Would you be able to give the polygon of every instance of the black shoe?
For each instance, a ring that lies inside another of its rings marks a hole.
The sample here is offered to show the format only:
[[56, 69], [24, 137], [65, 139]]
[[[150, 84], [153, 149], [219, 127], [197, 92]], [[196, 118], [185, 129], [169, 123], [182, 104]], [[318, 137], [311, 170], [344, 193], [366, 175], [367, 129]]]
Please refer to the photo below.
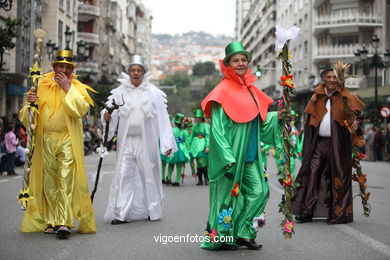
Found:
[[236, 243], [241, 246], [244, 246], [251, 250], [259, 250], [263, 247], [262, 246], [261, 244], [257, 244], [254, 240], [247, 241], [242, 238], [238, 238], [237, 240], [236, 238]]
[[201, 182], [199, 182], [195, 185], [199, 185], [197, 186], [202, 185], [204, 184]]
[[233, 245], [223, 243], [218, 249], [219, 250], [228, 250], [226, 251], [231, 250], [237, 250], [237, 247]]
[[162, 183], [163, 184], [167, 184], [167, 183], [163, 178]]
[[171, 184], [173, 185], [171, 186], [180, 186], [180, 183], [176, 182]]
[[71, 233], [71, 232], [67, 226], [57, 226], [56, 229], [56, 236], [59, 238], [67, 238]]
[[308, 215], [303, 215], [301, 216], [296, 216], [295, 218], [298, 224], [299, 223], [303, 223], [312, 222], [312, 216]]
[[122, 221], [118, 219], [115, 219], [111, 221], [112, 226], [113, 225], [117, 225], [129, 223], [128, 221]]

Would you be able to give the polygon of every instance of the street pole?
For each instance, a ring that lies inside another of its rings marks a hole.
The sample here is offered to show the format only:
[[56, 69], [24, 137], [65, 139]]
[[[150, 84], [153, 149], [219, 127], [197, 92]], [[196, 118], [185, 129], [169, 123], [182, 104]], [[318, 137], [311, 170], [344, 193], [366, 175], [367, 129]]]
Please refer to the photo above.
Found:
[[378, 103], [378, 77], [377, 73], [378, 66], [377, 61], [378, 55], [375, 48], [374, 58], [373, 56], [374, 62], [374, 67], [375, 85], [374, 84], [375, 90], [375, 110], [376, 108], [375, 114], [375, 118], [377, 122], [378, 117], [379, 110]]

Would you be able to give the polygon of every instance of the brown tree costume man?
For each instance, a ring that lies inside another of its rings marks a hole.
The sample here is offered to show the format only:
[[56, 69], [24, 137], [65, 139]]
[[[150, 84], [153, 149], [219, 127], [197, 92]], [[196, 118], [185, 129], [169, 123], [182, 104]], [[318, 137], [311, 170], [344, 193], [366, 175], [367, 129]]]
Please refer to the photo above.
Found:
[[[353, 222], [352, 185], [352, 141], [347, 125], [357, 128], [362, 118], [361, 114], [364, 104], [361, 100], [349, 92], [340, 82], [335, 71], [331, 68], [327, 68], [320, 74], [323, 81], [315, 90], [304, 112], [307, 116], [305, 128], [305, 137], [303, 151], [304, 159], [296, 180], [300, 186], [296, 188], [292, 204], [293, 213], [299, 222], [310, 222], [313, 217], [327, 217], [327, 224], [334, 224]], [[353, 140], [362, 140], [359, 138]]]

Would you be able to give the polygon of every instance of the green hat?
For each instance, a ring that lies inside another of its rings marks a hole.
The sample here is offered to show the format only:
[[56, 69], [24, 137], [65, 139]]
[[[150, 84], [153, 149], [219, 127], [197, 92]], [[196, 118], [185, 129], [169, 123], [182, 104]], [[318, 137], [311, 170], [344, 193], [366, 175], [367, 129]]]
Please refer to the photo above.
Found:
[[196, 108], [194, 117], [197, 118], [204, 118], [204, 113], [201, 109], [197, 109]]
[[175, 123], [182, 123], [182, 121], [185, 116], [186, 115], [180, 114], [182, 113], [177, 113], [175, 119]]
[[248, 62], [248, 63], [251, 61], [252, 57], [250, 53], [245, 50], [241, 42], [237, 41], [234, 41], [227, 45], [225, 49], [225, 59], [224, 57], [223, 62], [226, 66], [228, 64], [229, 60], [233, 55], [238, 54], [243, 54], [247, 56]]
[[296, 116], [298, 116], [298, 114], [295, 110], [291, 110], [291, 115]]
[[186, 118], [185, 122], [184, 122], [187, 127], [194, 125], [192, 123], [192, 119], [190, 118]]

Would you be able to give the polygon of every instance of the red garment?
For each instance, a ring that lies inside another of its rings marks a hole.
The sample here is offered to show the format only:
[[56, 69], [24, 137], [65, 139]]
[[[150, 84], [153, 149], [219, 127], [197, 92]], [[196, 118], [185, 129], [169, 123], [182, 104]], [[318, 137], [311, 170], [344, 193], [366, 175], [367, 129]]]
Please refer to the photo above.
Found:
[[272, 104], [273, 100], [253, 84], [257, 79], [256, 75], [252, 75], [250, 69], [244, 76], [244, 81], [234, 72], [233, 68], [224, 65], [221, 60], [219, 61], [222, 72], [225, 76], [221, 81], [207, 96], [202, 102], [201, 105], [206, 117], [210, 117], [211, 107], [212, 101], [216, 102], [222, 105], [224, 111], [232, 120], [238, 123], [244, 123], [252, 121], [259, 113], [263, 121], [265, 121], [267, 116], [268, 107]]

